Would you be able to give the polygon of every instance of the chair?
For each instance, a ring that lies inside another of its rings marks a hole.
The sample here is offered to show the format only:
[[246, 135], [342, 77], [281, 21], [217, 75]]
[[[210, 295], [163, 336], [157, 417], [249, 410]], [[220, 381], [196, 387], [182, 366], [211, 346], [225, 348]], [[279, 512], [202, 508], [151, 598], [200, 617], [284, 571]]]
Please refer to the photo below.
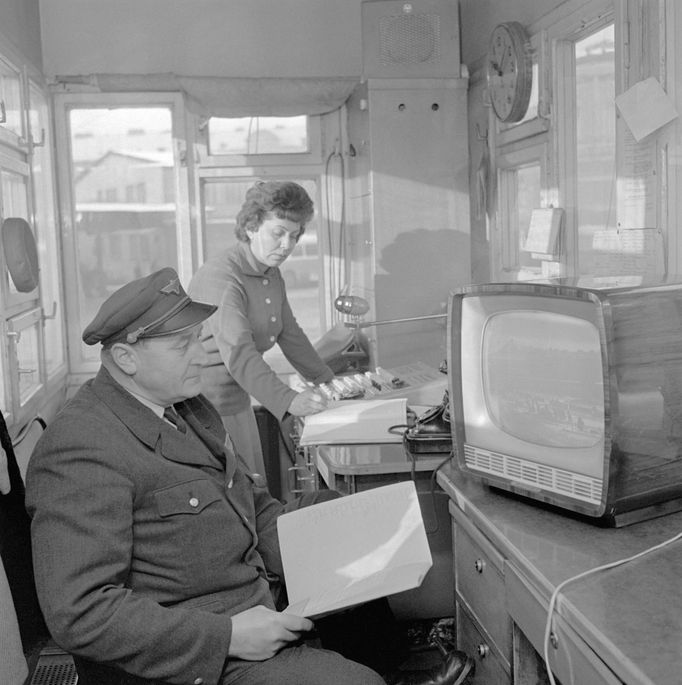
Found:
[[0, 410], [0, 444], [5, 453], [10, 486], [10, 492], [0, 496], [0, 555], [16, 613], [20, 637], [29, 672], [26, 684], [34, 685], [75, 685], [78, 680], [72, 658], [52, 642], [39, 606], [34, 580], [30, 536], [30, 519], [25, 508], [25, 497], [24, 478], [27, 463], [36, 441], [45, 427], [45, 421], [39, 417], [32, 418], [12, 442], [4, 417]]

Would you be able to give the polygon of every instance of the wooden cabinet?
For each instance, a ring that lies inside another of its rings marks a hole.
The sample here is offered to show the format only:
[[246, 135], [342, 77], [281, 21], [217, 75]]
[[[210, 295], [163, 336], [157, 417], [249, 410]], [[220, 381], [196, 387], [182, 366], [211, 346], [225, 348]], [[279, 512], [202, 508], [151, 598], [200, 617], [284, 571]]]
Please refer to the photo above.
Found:
[[504, 571], [504, 559], [454, 504], [450, 503], [449, 508], [452, 519], [453, 548], [458, 648], [475, 658], [476, 672], [471, 684], [478, 685], [506, 685], [511, 683], [512, 624], [506, 609]]

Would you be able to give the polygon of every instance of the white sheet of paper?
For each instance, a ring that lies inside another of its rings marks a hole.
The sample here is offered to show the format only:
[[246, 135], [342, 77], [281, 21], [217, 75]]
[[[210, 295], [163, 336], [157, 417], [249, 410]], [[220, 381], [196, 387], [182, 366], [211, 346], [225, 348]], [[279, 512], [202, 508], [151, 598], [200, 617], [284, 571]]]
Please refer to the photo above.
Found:
[[286, 584], [290, 604], [285, 612], [311, 618], [377, 598], [419, 586], [432, 565], [432, 559], [424, 527], [416, 489], [411, 480], [365, 491], [281, 515], [278, 520], [278, 531]]
[[402, 438], [400, 430], [393, 433], [388, 430], [393, 426], [405, 426], [407, 419], [407, 402], [405, 398], [394, 398], [378, 400], [350, 400], [342, 401], [327, 410], [305, 417], [304, 424], [300, 440], [300, 445], [321, 444], [347, 444], [388, 442], [400, 442]]
[[635, 84], [625, 92], [616, 97], [615, 104], [637, 142], [679, 116], [672, 100], [667, 94], [655, 77], [650, 77]]

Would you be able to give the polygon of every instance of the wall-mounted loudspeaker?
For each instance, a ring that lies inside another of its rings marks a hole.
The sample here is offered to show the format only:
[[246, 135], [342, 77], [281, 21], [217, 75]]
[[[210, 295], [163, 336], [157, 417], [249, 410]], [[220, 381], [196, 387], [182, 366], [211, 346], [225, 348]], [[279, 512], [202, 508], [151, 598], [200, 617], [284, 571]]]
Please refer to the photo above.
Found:
[[458, 78], [460, 74], [460, 47], [458, 0], [416, 0], [409, 2], [402, 0], [365, 0], [362, 5], [363, 77], [368, 78]]

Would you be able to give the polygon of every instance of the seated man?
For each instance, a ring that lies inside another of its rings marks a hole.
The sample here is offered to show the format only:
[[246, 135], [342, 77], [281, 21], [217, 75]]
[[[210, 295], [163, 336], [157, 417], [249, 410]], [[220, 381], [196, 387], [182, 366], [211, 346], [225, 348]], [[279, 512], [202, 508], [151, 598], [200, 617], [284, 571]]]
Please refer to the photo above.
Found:
[[36, 585], [48, 626], [57, 643], [75, 656], [83, 685], [111, 683], [250, 684], [261, 683], [379, 685], [384, 680], [374, 671], [335, 652], [306, 646], [299, 639], [314, 626], [309, 619], [277, 612], [271, 588], [282, 576], [275, 521], [284, 507], [240, 467], [215, 409], [200, 395], [200, 376], [205, 353], [199, 339], [200, 325], [216, 308], [190, 300], [173, 269], [167, 268], [122, 287], [105, 302], [82, 336], [86, 344], [102, 343], [101, 367], [95, 379], [87, 381], [44, 433], [32, 457], [27, 478], [26, 503], [31, 516]]

